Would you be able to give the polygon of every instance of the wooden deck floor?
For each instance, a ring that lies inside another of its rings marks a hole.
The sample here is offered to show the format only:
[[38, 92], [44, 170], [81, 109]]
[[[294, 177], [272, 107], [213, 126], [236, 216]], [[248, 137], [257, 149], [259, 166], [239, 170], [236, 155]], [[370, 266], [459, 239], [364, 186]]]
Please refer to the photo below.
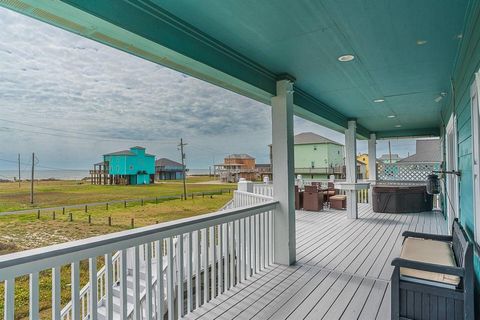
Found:
[[367, 204], [361, 204], [359, 208], [359, 220], [347, 220], [345, 212], [331, 210], [318, 213], [297, 211], [297, 264], [289, 267], [274, 265], [228, 292], [219, 296], [186, 317], [188, 319], [357, 319], [390, 319], [390, 287], [389, 280], [393, 269], [390, 265], [390, 261], [399, 254], [402, 240], [401, 233], [406, 230], [446, 234], [445, 222], [441, 214], [429, 212], [414, 214], [384, 214], [374, 213]]

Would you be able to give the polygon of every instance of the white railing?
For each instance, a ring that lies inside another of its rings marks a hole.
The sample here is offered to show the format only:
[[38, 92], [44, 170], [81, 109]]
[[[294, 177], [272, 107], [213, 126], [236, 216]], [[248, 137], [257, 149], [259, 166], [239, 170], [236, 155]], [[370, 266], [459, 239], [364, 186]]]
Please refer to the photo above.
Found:
[[[370, 190], [368, 189], [363, 189], [361, 190], [357, 190], [357, 203], [369, 203], [369, 194]], [[328, 186], [328, 182], [332, 182], [330, 180], [326, 179], [302, 179], [303, 183], [303, 185], [312, 185], [312, 183], [320, 183], [322, 188], [327, 188]], [[346, 194], [345, 190], [335, 189], [336, 193], [337, 194], [341, 195], [345, 195]], [[346, 180], [338, 180], [338, 179], [334, 181], [337, 182], [343, 182]], [[361, 181], [363, 180], [359, 180], [359, 182]]]
[[266, 196], [265, 195], [246, 192], [236, 190], [234, 191], [233, 202], [233, 207], [236, 208], [255, 205], [257, 204], [264, 203], [271, 201], [272, 201], [272, 197]]
[[253, 187], [253, 193], [270, 197], [273, 197], [273, 185], [271, 184], [254, 184]]
[[[52, 283], [52, 319], [61, 319], [61, 278], [62, 266], [70, 265], [71, 304], [67, 307], [69, 319], [97, 319], [100, 314], [106, 319], [116, 318], [125, 319], [163, 319], [164, 313], [171, 319], [185, 315], [222, 293], [232, 288], [271, 264], [273, 260], [273, 219], [277, 202], [264, 198], [265, 202], [246, 207], [241, 207], [141, 228], [0, 256], [0, 282], [4, 283], [5, 292], [4, 319], [15, 319], [15, 280], [25, 275], [30, 277], [29, 307], [31, 319], [39, 319], [39, 282], [49, 277]], [[80, 272], [88, 272], [90, 287], [80, 288]], [[98, 257], [105, 257], [105, 271], [97, 270]], [[81, 270], [80, 262], [86, 260], [90, 263], [88, 270]], [[157, 278], [157, 282], [144, 280]], [[52, 270], [51, 275], [43, 271]]]
[[[81, 307], [80, 319], [86, 319], [90, 313], [90, 306], [89, 302], [90, 296], [90, 281], [80, 290], [79, 298]], [[105, 271], [107, 266], [103, 266], [97, 273], [97, 304], [101, 304], [106, 295], [107, 289], [106, 273]], [[116, 252], [112, 257], [113, 283], [117, 283], [120, 278], [120, 252]], [[69, 301], [61, 311], [61, 320], [68, 320], [73, 319], [72, 310], [72, 301]]]

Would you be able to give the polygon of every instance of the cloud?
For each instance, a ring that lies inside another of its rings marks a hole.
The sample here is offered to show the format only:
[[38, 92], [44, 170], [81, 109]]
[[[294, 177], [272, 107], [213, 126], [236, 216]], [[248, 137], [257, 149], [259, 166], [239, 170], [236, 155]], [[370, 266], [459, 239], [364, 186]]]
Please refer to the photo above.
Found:
[[[88, 167], [93, 159], [106, 152], [118, 147], [128, 147], [135, 139], [157, 141], [143, 143], [153, 148], [165, 141], [179, 140], [182, 136], [198, 149], [192, 149], [192, 165], [205, 167], [209, 162], [194, 160], [195, 153], [200, 158], [210, 157], [213, 151], [218, 152], [218, 156], [241, 149], [266, 160], [270, 128], [270, 112], [268, 107], [257, 102], [199, 80], [29, 18], [1, 8], [0, 15], [0, 106], [2, 112], [1, 119], [27, 123], [30, 127], [0, 120], [0, 125], [11, 129], [1, 144], [7, 140], [20, 142], [12, 146], [2, 145], [4, 152], [15, 154], [20, 150], [36, 149], [50, 162], [57, 158], [56, 162], [65, 164], [68, 158], [63, 151], [68, 150], [75, 154], [74, 166]], [[89, 143], [85, 140], [64, 138], [38, 133], [51, 131], [34, 127], [49, 127], [65, 131], [64, 135], [69, 135], [72, 129], [93, 135], [130, 140], [117, 143]], [[175, 157], [177, 147], [171, 142], [169, 149], [157, 147], [157, 152], [166, 152]], [[258, 147], [250, 147], [251, 141], [259, 142]], [[51, 155], [44, 151], [49, 150], [57, 154]], [[38, 132], [28, 134], [27, 130]], [[205, 151], [210, 145], [211, 151]]]
[[[226, 90], [38, 21], [5, 9], [0, 9], [0, 158], [15, 159], [18, 152], [27, 157], [34, 150], [43, 165], [62, 168], [89, 168], [104, 153], [124, 149], [137, 144], [145, 146], [150, 153], [178, 160], [177, 142], [182, 136], [187, 142], [187, 164], [194, 168], [205, 168], [222, 159], [227, 153], [248, 153], [256, 157], [258, 162], [268, 162], [268, 145], [271, 141], [271, 120], [269, 107]], [[343, 135], [296, 117], [295, 132], [313, 131], [343, 143]], [[5, 168], [6, 163], [0, 163], [0, 168]]]

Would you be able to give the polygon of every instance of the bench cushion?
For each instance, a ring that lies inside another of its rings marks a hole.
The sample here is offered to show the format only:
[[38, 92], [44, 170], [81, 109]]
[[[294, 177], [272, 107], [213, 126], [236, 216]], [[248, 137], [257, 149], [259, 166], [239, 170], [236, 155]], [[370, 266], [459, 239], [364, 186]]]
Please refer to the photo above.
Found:
[[[446, 242], [415, 238], [406, 238], [401, 250], [401, 258], [410, 260], [448, 266], [456, 266], [453, 252], [450, 244]], [[450, 285], [458, 286], [460, 278], [456, 276], [445, 274], [419, 270], [408, 268], [400, 268], [400, 275], [403, 277], [408, 277]]]
[[347, 196], [346, 198], [346, 195], [334, 195], [336, 196], [332, 196], [331, 195], [330, 200], [346, 200]]

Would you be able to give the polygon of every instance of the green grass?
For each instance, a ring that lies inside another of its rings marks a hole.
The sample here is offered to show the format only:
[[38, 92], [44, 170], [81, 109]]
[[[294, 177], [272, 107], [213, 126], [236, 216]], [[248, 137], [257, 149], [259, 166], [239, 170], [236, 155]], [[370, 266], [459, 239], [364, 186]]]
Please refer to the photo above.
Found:
[[[56, 212], [55, 221], [51, 212], [44, 212], [38, 220], [36, 214], [27, 214], [0, 216], [0, 255], [44, 246], [69, 241], [130, 229], [131, 225], [131, 219], [135, 218], [135, 227], [150, 225], [159, 222], [164, 222], [193, 216], [216, 211], [232, 198], [232, 194], [227, 194], [208, 196], [185, 200], [176, 200], [164, 201], [157, 204], [147, 203], [142, 207], [139, 202], [123, 209], [123, 204], [111, 205], [107, 211], [104, 206], [91, 208], [87, 214], [82, 210], [69, 210], [64, 214]], [[15, 296], [16, 314], [15, 319], [28, 319], [28, 307], [29, 291], [28, 276], [16, 278], [16, 292]], [[47, 270], [40, 273], [40, 301], [41, 319], [51, 319], [51, 271]], [[61, 298], [63, 307], [70, 299], [70, 266], [63, 266], [61, 274]], [[87, 261], [82, 261], [80, 274], [82, 287], [88, 280], [88, 268]], [[2, 283], [0, 283], [0, 314], [3, 314], [4, 292]], [[112, 217], [112, 226], [108, 225], [108, 216]], [[92, 216], [92, 224], [88, 224], [88, 215]], [[99, 258], [98, 269], [104, 263]], [[69, 221], [70, 212], [73, 217], [73, 222]]]
[[[169, 181], [157, 183], [150, 185], [127, 186], [115, 185], [91, 185], [89, 181], [36, 181], [34, 184], [35, 196], [33, 205], [30, 204], [30, 184], [27, 182], [22, 182], [21, 187], [16, 183], [0, 183], [0, 212], [37, 208], [41, 208], [89, 203], [131, 199], [152, 198], [157, 197], [179, 195], [183, 193], [183, 184], [179, 181]], [[229, 188], [235, 188], [235, 184], [209, 184], [205, 182], [212, 179], [208, 177], [203, 176], [199, 177], [189, 177], [187, 187], [187, 192], [209, 192]]]

